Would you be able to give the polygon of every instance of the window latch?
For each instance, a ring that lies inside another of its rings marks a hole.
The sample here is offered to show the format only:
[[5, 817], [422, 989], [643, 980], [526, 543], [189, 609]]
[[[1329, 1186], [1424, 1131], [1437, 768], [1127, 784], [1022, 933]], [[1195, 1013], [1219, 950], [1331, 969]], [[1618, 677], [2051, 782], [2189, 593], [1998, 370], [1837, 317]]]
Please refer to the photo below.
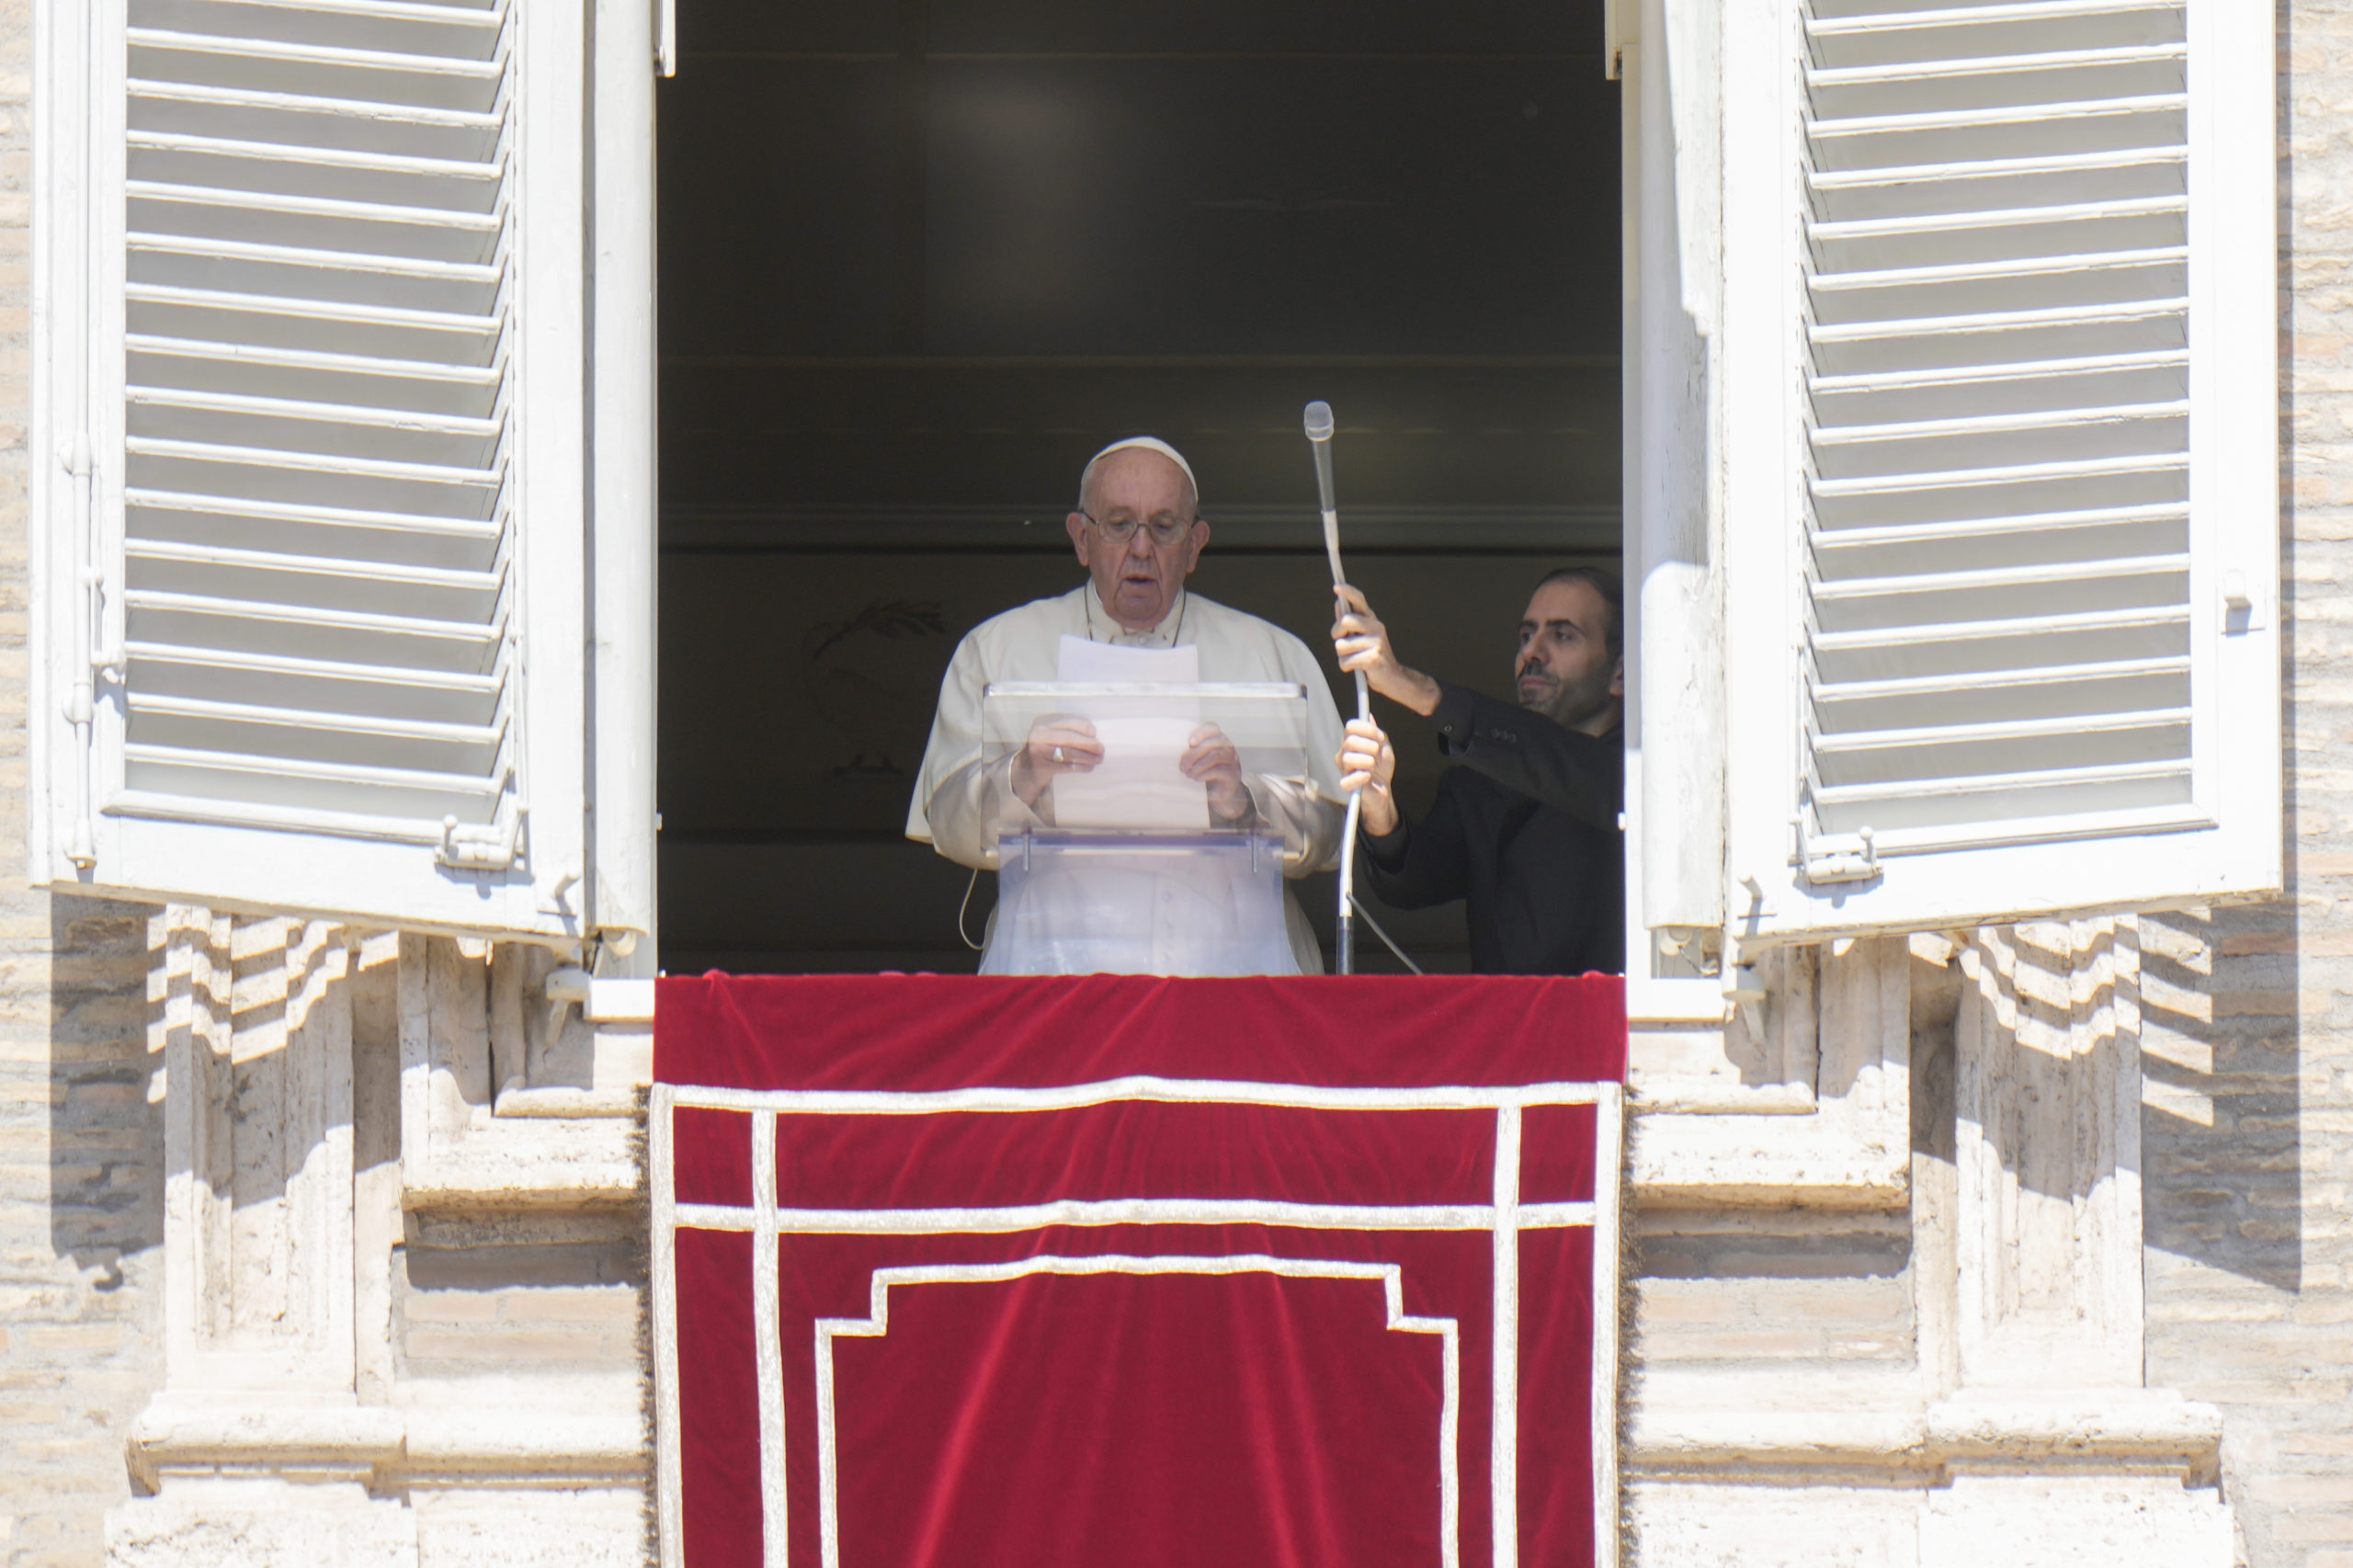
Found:
[[1873, 829], [1866, 824], [1851, 836], [1814, 838], [1804, 834], [1802, 823], [1798, 824], [1801, 874], [1807, 882], [1816, 885], [1870, 881], [1882, 875], [1882, 868], [1876, 856]]
[[438, 863], [449, 869], [470, 870], [504, 870], [511, 869], [518, 859], [526, 809], [517, 805], [503, 814], [503, 821], [484, 825], [461, 825], [454, 815], [443, 818], [441, 844], [437, 853]]

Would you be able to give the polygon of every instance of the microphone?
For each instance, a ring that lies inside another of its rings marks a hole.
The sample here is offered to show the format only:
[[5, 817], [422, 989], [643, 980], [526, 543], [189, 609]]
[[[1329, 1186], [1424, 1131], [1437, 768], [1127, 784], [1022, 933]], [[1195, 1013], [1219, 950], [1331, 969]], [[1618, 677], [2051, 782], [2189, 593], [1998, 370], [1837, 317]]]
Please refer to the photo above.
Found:
[[1328, 519], [1336, 515], [1335, 495], [1330, 444], [1335, 429], [1333, 412], [1328, 403], [1319, 400], [1307, 404], [1304, 411], [1304, 431], [1312, 444], [1322, 510]]
[[[1319, 400], [1307, 403], [1303, 415], [1304, 432], [1311, 442], [1320, 494], [1322, 527], [1335, 587], [1346, 583], [1340, 557], [1330, 444], [1336, 426], [1330, 403]], [[1362, 805], [1362, 792], [1350, 794], [1345, 811], [1338, 876], [1338, 903], [1336, 925], [1335, 973], [1345, 975], [1354, 973], [1354, 878], [1355, 848]], [[1354, 675], [1359, 718], [1370, 718], [1368, 677], [1360, 670]]]
[[1330, 404], [1319, 399], [1305, 405], [1303, 420], [1305, 433], [1311, 443], [1319, 491], [1323, 526], [1331, 574], [1336, 586], [1345, 582], [1339, 555], [1331, 446], [1336, 423]]

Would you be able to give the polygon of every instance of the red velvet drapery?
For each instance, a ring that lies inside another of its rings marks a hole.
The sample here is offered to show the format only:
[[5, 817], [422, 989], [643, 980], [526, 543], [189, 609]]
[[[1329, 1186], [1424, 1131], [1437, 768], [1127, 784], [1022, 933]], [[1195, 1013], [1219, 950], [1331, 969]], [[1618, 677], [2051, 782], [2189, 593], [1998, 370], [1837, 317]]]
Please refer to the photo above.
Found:
[[771, 1540], [808, 1568], [1034, 1568], [1040, 1564], [1492, 1564], [1503, 1541], [1521, 1564], [1592, 1562], [1608, 1416], [1597, 1421], [1596, 1354], [1608, 1354], [1616, 1270], [1595, 1260], [1614, 1235], [1616, 1097], [1626, 1039], [1616, 979], [985, 979], [926, 976], [708, 978], [661, 983], [653, 1136], [665, 1546], [693, 1568], [762, 1562]]

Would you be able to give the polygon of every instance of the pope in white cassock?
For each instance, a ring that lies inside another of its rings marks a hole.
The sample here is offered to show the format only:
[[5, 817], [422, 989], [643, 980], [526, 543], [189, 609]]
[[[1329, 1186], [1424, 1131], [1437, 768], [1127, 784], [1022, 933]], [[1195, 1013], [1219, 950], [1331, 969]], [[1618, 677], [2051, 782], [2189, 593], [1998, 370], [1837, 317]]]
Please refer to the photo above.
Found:
[[[1201, 682], [1287, 682], [1307, 688], [1307, 779], [1245, 777], [1235, 748], [1213, 724], [1196, 729], [1178, 766], [1204, 787], [1212, 824], [1279, 832], [1287, 878], [1302, 877], [1336, 865], [1345, 806], [1336, 767], [1343, 729], [1324, 676], [1303, 642], [1265, 620], [1192, 594], [1184, 587], [1210, 539], [1190, 466], [1172, 447], [1142, 436], [1110, 445], [1088, 462], [1066, 528], [1089, 580], [1063, 595], [1035, 601], [993, 617], [963, 637], [948, 669], [908, 817], [907, 835], [962, 865], [995, 870], [1000, 833], [1052, 821], [1052, 791], [1057, 777], [1094, 769], [1104, 752], [1090, 725], [1063, 716], [1039, 720], [1022, 748], [990, 761], [983, 757], [983, 695], [992, 682], [1056, 680], [1065, 636], [1141, 649], [1192, 648]], [[1324, 965], [1313, 932], [1287, 888], [1284, 913], [1290, 956], [1300, 973], [1321, 974]], [[1199, 973], [1180, 937], [1111, 967], [1136, 972]]]

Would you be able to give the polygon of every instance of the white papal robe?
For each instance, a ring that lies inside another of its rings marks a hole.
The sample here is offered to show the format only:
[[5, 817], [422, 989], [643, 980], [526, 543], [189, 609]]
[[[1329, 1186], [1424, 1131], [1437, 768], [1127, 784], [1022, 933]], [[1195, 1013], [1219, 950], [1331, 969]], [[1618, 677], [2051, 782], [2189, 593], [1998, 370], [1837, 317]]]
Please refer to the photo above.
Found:
[[[908, 817], [907, 835], [967, 866], [995, 870], [1000, 832], [1044, 823], [1013, 797], [1006, 778], [1012, 758], [983, 766], [982, 699], [991, 682], [1055, 680], [1061, 639], [1066, 635], [1137, 647], [1195, 646], [1202, 682], [1294, 682], [1306, 687], [1309, 785], [1256, 778], [1247, 778], [1261, 823], [1283, 835], [1286, 877], [1296, 879], [1336, 866], [1345, 809], [1336, 762], [1344, 732], [1324, 676], [1304, 642], [1266, 620], [1185, 591], [1158, 626], [1143, 632], [1126, 632], [1100, 608], [1090, 582], [1062, 596], [1032, 602], [987, 619], [963, 637], [947, 672]], [[1287, 888], [1285, 914], [1292, 954], [1302, 973], [1323, 973], [1323, 957], [1312, 927]]]

